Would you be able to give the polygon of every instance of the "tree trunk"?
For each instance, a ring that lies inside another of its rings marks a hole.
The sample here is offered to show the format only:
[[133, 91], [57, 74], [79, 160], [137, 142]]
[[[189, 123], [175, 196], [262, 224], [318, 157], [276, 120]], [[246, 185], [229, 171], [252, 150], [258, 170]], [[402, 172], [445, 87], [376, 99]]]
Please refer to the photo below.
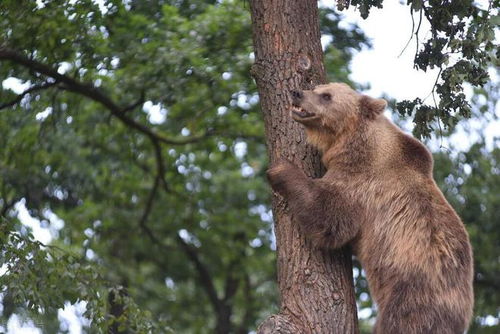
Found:
[[[261, 106], [264, 116], [267, 146], [271, 163], [280, 157], [287, 158], [302, 168], [310, 177], [320, 177], [323, 173], [318, 152], [306, 144], [304, 131], [300, 125], [292, 120], [289, 114], [291, 103], [289, 92], [294, 89], [309, 89], [326, 81], [320, 37], [317, 0], [250, 0], [252, 20], [255, 61], [252, 71], [258, 86]], [[275, 195], [273, 199], [273, 209], [277, 247], [278, 267], [278, 283], [281, 296], [280, 314], [269, 317], [259, 328], [259, 333], [358, 333], [355, 297], [352, 281], [351, 253], [348, 249], [333, 251], [323, 251], [315, 249], [310, 245], [288, 215], [285, 202]]]
[[229, 305], [222, 301], [220, 306], [217, 310], [216, 319], [216, 324], [215, 333], [220, 334], [224, 334], [231, 333], [231, 317], [232, 311]]
[[109, 314], [112, 316], [112, 320], [108, 329], [108, 334], [127, 334], [128, 332], [126, 322], [125, 324], [121, 318], [125, 311], [125, 306], [122, 300], [127, 294], [124, 287], [120, 289], [110, 291], [108, 295]]

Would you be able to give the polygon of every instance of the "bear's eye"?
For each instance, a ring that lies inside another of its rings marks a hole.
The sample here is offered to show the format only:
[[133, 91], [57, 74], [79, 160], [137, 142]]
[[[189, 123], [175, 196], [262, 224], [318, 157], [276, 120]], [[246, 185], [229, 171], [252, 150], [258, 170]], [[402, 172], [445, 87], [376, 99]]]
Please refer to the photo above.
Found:
[[325, 101], [331, 101], [332, 96], [330, 95], [332, 94], [327, 93], [323, 93], [322, 95], [321, 93], [321, 98]]

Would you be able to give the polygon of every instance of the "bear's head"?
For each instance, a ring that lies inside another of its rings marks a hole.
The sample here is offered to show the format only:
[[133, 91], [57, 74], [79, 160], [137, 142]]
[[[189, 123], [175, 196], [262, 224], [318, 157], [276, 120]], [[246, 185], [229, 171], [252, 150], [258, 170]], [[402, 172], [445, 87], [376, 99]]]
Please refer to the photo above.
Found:
[[376, 119], [384, 110], [387, 104], [385, 100], [372, 98], [368, 96], [360, 94], [352, 89], [347, 85], [343, 83], [331, 83], [329, 84], [316, 86], [314, 90], [296, 91], [291, 92], [292, 101], [293, 107], [291, 113], [292, 118], [305, 126], [309, 142], [317, 147], [323, 152], [329, 147], [338, 139], [354, 135], [358, 131], [363, 128], [363, 125]]

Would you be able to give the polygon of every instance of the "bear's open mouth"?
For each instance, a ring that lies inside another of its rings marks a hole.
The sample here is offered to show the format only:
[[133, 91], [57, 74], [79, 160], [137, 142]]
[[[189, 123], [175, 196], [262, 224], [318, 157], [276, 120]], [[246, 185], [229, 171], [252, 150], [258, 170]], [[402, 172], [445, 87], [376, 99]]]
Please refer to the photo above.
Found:
[[295, 106], [293, 106], [292, 113], [296, 116], [300, 118], [307, 118], [315, 116], [315, 113], [308, 112], [308, 111], [301, 107]]

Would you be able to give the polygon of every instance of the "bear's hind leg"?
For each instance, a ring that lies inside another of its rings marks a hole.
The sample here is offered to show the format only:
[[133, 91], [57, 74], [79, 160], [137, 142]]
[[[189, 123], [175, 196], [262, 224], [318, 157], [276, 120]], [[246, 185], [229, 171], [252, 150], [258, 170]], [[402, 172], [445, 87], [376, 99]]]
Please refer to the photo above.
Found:
[[380, 311], [374, 330], [373, 334], [464, 334], [467, 325], [465, 320], [454, 312], [446, 307], [430, 303], [426, 305], [415, 305], [415, 299], [409, 298], [401, 305], [389, 302], [389, 304]]

